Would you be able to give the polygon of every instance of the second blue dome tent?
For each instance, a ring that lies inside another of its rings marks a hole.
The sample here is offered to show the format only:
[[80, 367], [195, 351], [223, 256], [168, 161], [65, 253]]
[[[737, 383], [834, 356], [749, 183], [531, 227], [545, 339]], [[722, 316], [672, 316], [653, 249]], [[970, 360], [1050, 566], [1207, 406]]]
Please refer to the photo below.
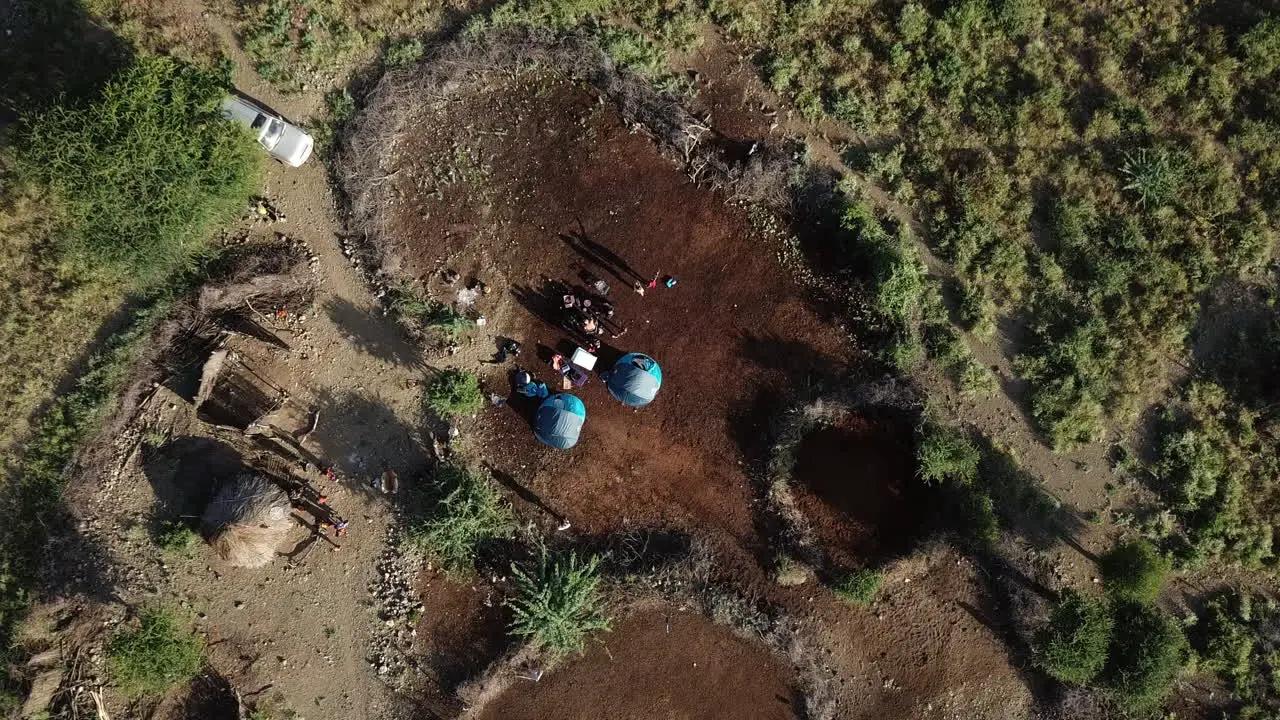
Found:
[[571, 394], [562, 393], [550, 396], [541, 403], [535, 415], [534, 430], [535, 435], [541, 442], [558, 449], [568, 449], [577, 444], [586, 416], [586, 408], [580, 399]]
[[646, 406], [653, 401], [662, 383], [662, 371], [657, 362], [649, 356], [639, 353], [630, 353], [619, 359], [612, 369], [603, 374], [607, 389], [614, 398], [626, 405], [637, 408]]

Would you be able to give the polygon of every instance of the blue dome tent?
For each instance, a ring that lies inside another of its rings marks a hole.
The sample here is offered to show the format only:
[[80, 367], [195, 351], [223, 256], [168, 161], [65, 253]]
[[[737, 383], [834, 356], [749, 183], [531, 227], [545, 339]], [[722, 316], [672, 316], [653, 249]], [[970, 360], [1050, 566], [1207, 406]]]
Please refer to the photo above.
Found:
[[569, 449], [577, 443], [586, 417], [586, 408], [580, 399], [573, 395], [562, 393], [553, 395], [542, 402], [537, 411], [534, 424], [535, 435], [541, 442], [559, 449]]
[[652, 402], [662, 383], [662, 371], [657, 362], [646, 355], [638, 353], [631, 353], [622, 357], [605, 376], [606, 387], [614, 398], [631, 407], [642, 407]]

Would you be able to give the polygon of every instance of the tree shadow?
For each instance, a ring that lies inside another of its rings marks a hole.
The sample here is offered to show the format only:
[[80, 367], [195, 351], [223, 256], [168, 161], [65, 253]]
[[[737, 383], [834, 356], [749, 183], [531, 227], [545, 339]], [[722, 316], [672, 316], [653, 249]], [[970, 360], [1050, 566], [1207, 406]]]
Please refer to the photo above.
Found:
[[0, 126], [10, 123], [22, 113], [39, 111], [53, 105], [82, 100], [95, 96], [103, 85], [132, 59], [132, 52], [128, 43], [92, 20], [80, 0], [0, 0], [0, 26], [7, 32], [0, 46], [0, 77], [4, 86], [0, 98]]
[[154, 518], [157, 522], [181, 521], [196, 528], [216, 488], [222, 483], [230, 480], [247, 468], [243, 455], [231, 445], [215, 439], [196, 436], [178, 437], [156, 449], [144, 451], [142, 465], [143, 474], [151, 485], [157, 500]]
[[1086, 531], [1086, 523], [1080, 515], [1047, 491], [1033, 475], [1020, 467], [1014, 457], [982, 434], [976, 432], [973, 438], [980, 452], [979, 476], [982, 489], [989, 493], [1005, 530], [1026, 540], [1039, 549], [1048, 549], [1061, 540], [1095, 563], [1097, 557], [1085, 549], [1078, 539]]
[[[303, 445], [345, 475], [370, 481], [390, 470], [403, 479], [424, 476], [433, 462], [424, 443], [423, 430], [406, 422], [379, 397], [352, 391], [326, 392], [317, 397], [315, 409], [320, 415], [315, 431], [308, 436]], [[360, 483], [360, 489], [371, 490], [367, 483]]]
[[346, 299], [334, 298], [325, 302], [324, 309], [341, 334], [359, 350], [381, 360], [409, 367], [420, 367], [424, 364], [420, 351], [406, 340], [396, 324], [378, 312], [358, 307]]
[[1061, 686], [1036, 668], [1034, 653], [1029, 641], [1031, 630], [1025, 623], [1025, 619], [1042, 616], [1049, 603], [1057, 600], [1058, 595], [1028, 577], [1004, 559], [993, 554], [980, 554], [973, 558], [979, 569], [979, 577], [982, 585], [977, 606], [958, 600], [957, 604], [971, 616], [1001, 640], [1011, 664], [1030, 693], [1035, 707], [1032, 717], [1046, 717], [1049, 712], [1060, 705]]

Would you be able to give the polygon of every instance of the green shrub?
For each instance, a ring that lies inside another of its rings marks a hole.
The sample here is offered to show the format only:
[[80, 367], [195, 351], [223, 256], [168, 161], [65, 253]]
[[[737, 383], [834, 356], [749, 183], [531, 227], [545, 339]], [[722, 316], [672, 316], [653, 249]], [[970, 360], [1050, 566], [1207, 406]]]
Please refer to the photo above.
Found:
[[455, 341], [461, 334], [474, 327], [474, 322], [451, 306], [431, 299], [421, 299], [406, 290], [397, 292], [393, 305], [400, 314], [416, 323], [423, 329], [436, 332], [446, 340]]
[[1140, 204], [1155, 207], [1166, 205], [1176, 200], [1184, 179], [1185, 170], [1183, 162], [1179, 156], [1166, 150], [1144, 148], [1132, 153], [1126, 154], [1121, 172], [1129, 182], [1123, 187], [1134, 192]]
[[473, 414], [479, 411], [483, 405], [484, 401], [478, 377], [471, 373], [462, 370], [448, 369], [439, 373], [429, 381], [425, 389], [425, 403], [427, 408], [439, 418], [448, 418]]
[[425, 46], [419, 38], [404, 38], [390, 44], [384, 55], [384, 63], [389, 67], [397, 67], [406, 65], [416, 62], [422, 58], [425, 52]]
[[112, 637], [106, 649], [110, 675], [124, 696], [131, 698], [161, 694], [171, 686], [188, 681], [197, 675], [204, 663], [204, 647], [200, 638], [178, 628], [172, 616], [163, 610], [148, 610], [142, 614], [139, 630], [120, 632]]
[[1187, 649], [1186, 638], [1177, 622], [1159, 609], [1147, 604], [1120, 601], [1115, 604], [1114, 619], [1114, 633], [1109, 654], [1109, 660], [1101, 676], [1101, 685], [1124, 707], [1134, 710], [1152, 707], [1166, 696], [1174, 680], [1186, 661]]
[[1102, 570], [1107, 591], [1115, 597], [1124, 600], [1136, 602], [1149, 602], [1158, 595], [1170, 570], [1170, 562], [1154, 546], [1143, 540], [1133, 540], [1119, 543], [1100, 558], [1099, 564]]
[[922, 429], [920, 444], [917, 453], [920, 477], [927, 483], [953, 482], [967, 484], [976, 479], [980, 454], [976, 447], [958, 430], [926, 422]]
[[156, 542], [159, 547], [167, 552], [189, 555], [202, 541], [201, 537], [187, 524], [180, 522], [166, 522], [160, 528], [156, 536]]
[[1047, 625], [1035, 635], [1034, 648], [1037, 664], [1052, 676], [1064, 682], [1086, 686], [1101, 672], [1108, 659], [1108, 649], [1112, 638], [1113, 622], [1110, 609], [1105, 601], [1089, 597], [1070, 590], [1063, 593], [1062, 600], [1055, 606]]
[[873, 603], [880, 588], [883, 580], [883, 571], [864, 568], [860, 570], [850, 573], [838, 581], [832, 588], [837, 595], [850, 603], [861, 606], [868, 606]]
[[537, 648], [548, 652], [557, 658], [573, 652], [581, 652], [590, 633], [610, 630], [610, 622], [603, 614], [598, 575], [599, 558], [593, 555], [583, 563], [575, 553], [555, 554], [542, 547], [531, 569], [512, 565], [512, 577], [516, 594], [506, 602], [514, 617], [509, 629], [513, 635], [526, 638]]
[[1272, 17], [1265, 17], [1240, 38], [1240, 46], [1244, 55], [1244, 64], [1247, 71], [1255, 77], [1265, 77], [1271, 75], [1280, 65], [1280, 21]]
[[1248, 699], [1253, 698], [1255, 682], [1262, 677], [1259, 667], [1256, 672], [1253, 663], [1257, 641], [1253, 631], [1247, 624], [1250, 619], [1250, 597], [1246, 594], [1222, 593], [1209, 600], [1206, 605], [1202, 631], [1204, 647], [1202, 652], [1203, 666], [1230, 681], [1237, 698]]
[[514, 520], [509, 506], [496, 489], [483, 477], [465, 467], [446, 465], [436, 471], [430, 483], [415, 491], [407, 512], [405, 535], [409, 544], [429, 552], [450, 572], [465, 572], [473, 569], [475, 556], [485, 543], [497, 538], [508, 536], [514, 528]]
[[[300, 92], [309, 82], [333, 80], [342, 67], [367, 47], [368, 40], [355, 25], [340, 3], [335, 0], [249, 0], [240, 4], [242, 44], [246, 53], [253, 61], [255, 70], [265, 79], [286, 92]], [[301, 19], [302, 30], [295, 26], [295, 19]]]
[[107, 266], [145, 286], [167, 276], [204, 249], [207, 236], [218, 223], [236, 216], [257, 186], [261, 152], [245, 130], [221, 118], [217, 109], [227, 94], [225, 78], [169, 58], [147, 57], [137, 60], [103, 89], [100, 97], [92, 103], [51, 109], [21, 118], [12, 143], [21, 173], [49, 189], [64, 224], [68, 248], [89, 266]]

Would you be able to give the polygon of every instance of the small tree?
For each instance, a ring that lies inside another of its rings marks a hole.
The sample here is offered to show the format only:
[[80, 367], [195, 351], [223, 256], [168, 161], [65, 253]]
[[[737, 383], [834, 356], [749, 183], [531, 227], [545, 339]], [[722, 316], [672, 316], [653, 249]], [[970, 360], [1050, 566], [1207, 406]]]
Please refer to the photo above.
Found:
[[478, 377], [471, 373], [451, 368], [438, 374], [427, 385], [425, 391], [425, 401], [427, 408], [440, 418], [446, 418], [474, 414], [484, 405]]
[[1054, 609], [1047, 625], [1035, 635], [1034, 647], [1037, 664], [1052, 676], [1064, 682], [1080, 685], [1087, 685], [1101, 672], [1107, 661], [1113, 628], [1113, 621], [1110, 610], [1105, 601], [1088, 597], [1069, 589]]
[[1164, 612], [1149, 604], [1120, 601], [1116, 603], [1114, 613], [1114, 634], [1110, 649], [1110, 658], [1101, 677], [1103, 686], [1124, 707], [1135, 710], [1151, 707], [1164, 698], [1186, 659], [1187, 642], [1179, 625]]
[[130, 698], [159, 694], [176, 684], [190, 680], [199, 672], [203, 664], [203, 645], [200, 638], [179, 629], [171, 615], [163, 610], [148, 610], [142, 614], [139, 630], [117, 633], [106, 646], [110, 672], [122, 694]]
[[516, 594], [506, 602], [515, 617], [509, 628], [512, 634], [529, 639], [535, 647], [545, 650], [557, 658], [572, 652], [581, 652], [587, 637], [592, 632], [610, 630], [610, 622], [601, 611], [602, 599], [598, 591], [598, 556], [591, 556], [582, 563], [576, 553], [555, 554], [542, 547], [533, 568], [527, 569], [512, 565]]
[[1101, 558], [1100, 562], [1108, 592], [1118, 599], [1136, 602], [1150, 602], [1159, 594], [1170, 568], [1170, 562], [1149, 543], [1142, 540], [1132, 540], [1118, 544]]

